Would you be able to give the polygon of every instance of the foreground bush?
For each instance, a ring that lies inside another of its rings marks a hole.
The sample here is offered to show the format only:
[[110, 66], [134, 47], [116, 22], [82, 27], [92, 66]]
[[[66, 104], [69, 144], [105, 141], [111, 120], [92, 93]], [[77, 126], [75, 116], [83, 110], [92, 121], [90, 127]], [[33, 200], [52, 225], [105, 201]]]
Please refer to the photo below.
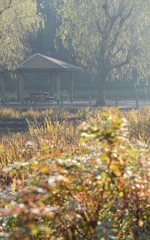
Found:
[[118, 117], [117, 113], [110, 112], [102, 115], [99, 120], [89, 124], [83, 124], [80, 128], [81, 139], [83, 144], [79, 146], [80, 154], [76, 155], [68, 147], [68, 152], [61, 153], [58, 149], [53, 156], [47, 145], [43, 142], [41, 148], [37, 148], [33, 157], [27, 161], [14, 163], [6, 168], [2, 173], [12, 180], [8, 180], [8, 186], [2, 188], [0, 196], [1, 232], [2, 239], [22, 239], [26, 240], [30, 239], [85, 240], [134, 239], [149, 240], [150, 232], [150, 187], [149, 183], [150, 177], [150, 160], [148, 147], [137, 142], [136, 144], [131, 143], [129, 139], [127, 124], [125, 119]]
[[130, 135], [130, 139], [135, 138], [133, 139], [137, 139], [141, 141], [148, 142], [146, 143], [150, 142], [150, 107], [145, 107], [138, 110], [126, 111], [122, 112], [122, 114], [128, 121], [128, 127]]

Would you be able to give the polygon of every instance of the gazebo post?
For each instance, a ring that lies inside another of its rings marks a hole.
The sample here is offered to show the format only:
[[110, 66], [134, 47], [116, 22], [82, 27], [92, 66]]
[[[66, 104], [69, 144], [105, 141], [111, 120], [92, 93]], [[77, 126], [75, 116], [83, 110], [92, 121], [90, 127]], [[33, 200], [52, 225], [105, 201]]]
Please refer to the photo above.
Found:
[[56, 93], [55, 94], [56, 91], [55, 81], [54, 77], [55, 79], [54, 72], [52, 72], [52, 97], [55, 97]]
[[19, 102], [24, 102], [24, 77], [22, 73], [18, 81], [18, 98]]
[[53, 97], [53, 74], [54, 73], [50, 72], [49, 77], [49, 96], [52, 97]]
[[21, 84], [22, 88], [22, 100], [24, 103], [24, 76], [22, 76], [22, 86]]
[[70, 101], [72, 104], [73, 100], [73, 91], [74, 87], [73, 74], [74, 73], [70, 72], [70, 80], [71, 84], [70, 89]]
[[18, 77], [17, 82], [17, 101], [20, 102], [20, 79]]
[[58, 104], [60, 101], [60, 72], [59, 72], [57, 73], [56, 74], [56, 98]]
[[1, 99], [2, 103], [5, 103], [5, 86], [4, 75], [2, 72], [0, 76], [1, 88]]

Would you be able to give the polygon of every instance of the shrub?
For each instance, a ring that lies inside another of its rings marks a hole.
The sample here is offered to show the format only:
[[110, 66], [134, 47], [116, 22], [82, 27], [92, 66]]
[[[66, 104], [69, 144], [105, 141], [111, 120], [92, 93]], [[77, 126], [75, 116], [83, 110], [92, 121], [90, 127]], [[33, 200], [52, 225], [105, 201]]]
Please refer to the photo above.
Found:
[[70, 151], [62, 154], [59, 148], [55, 149], [55, 153], [52, 156], [44, 141], [39, 151], [37, 150], [32, 158], [27, 161], [16, 163], [7, 167], [3, 173], [10, 177], [10, 184], [2, 189], [0, 202], [1, 206], [0, 212], [1, 216], [1, 237], [11, 239], [51, 239], [78, 240], [134, 239], [145, 240], [149, 239], [150, 233], [150, 191], [149, 180], [150, 160], [148, 147], [139, 143], [134, 144], [130, 142], [129, 137], [126, 119], [119, 117], [117, 112], [111, 111], [108, 113], [104, 113], [101, 118], [101, 124], [95, 121], [91, 124], [82, 124], [80, 130], [83, 146], [80, 145], [80, 154], [76, 155]]
[[150, 109], [149, 107], [145, 107], [138, 110], [134, 110], [134, 109], [131, 111], [121, 113], [128, 119], [128, 126], [130, 134], [130, 138], [133, 138], [138, 140], [143, 141], [148, 143], [150, 138]]

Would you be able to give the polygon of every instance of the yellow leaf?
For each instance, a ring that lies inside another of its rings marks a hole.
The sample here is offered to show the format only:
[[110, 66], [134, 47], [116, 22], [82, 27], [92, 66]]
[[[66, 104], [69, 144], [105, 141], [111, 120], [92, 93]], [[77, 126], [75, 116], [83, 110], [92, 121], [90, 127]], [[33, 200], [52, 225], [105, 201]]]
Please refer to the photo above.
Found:
[[15, 192], [16, 190], [16, 178], [13, 179], [12, 188], [12, 192]]
[[123, 197], [124, 195], [123, 191], [122, 193], [121, 191], [119, 194], [120, 197]]
[[113, 170], [119, 169], [118, 168], [118, 166], [114, 164], [112, 164], [111, 166], [110, 164], [110, 169]]
[[48, 170], [47, 166], [45, 166], [40, 169], [40, 170], [42, 173], [46, 173]]

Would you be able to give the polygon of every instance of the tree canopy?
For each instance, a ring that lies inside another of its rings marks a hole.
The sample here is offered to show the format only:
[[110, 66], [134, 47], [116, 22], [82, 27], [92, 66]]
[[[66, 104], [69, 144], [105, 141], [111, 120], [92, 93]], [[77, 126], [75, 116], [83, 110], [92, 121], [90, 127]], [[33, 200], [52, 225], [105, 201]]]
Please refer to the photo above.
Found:
[[39, 52], [45, 55], [48, 55], [52, 57], [61, 59], [63, 61], [70, 61], [75, 64], [74, 59], [72, 55], [72, 49], [68, 49], [63, 46], [62, 42], [57, 36], [57, 29], [60, 23], [57, 21], [56, 17], [56, 13], [57, 11], [53, 7], [52, 1], [48, 0], [36, 0], [38, 13], [41, 17], [42, 15], [42, 20], [39, 28], [36, 37], [31, 39], [30, 44], [31, 42], [32, 52], [34, 53]]
[[37, 6], [36, 1], [32, 0], [1, 0], [0, 3], [0, 65], [1, 71], [4, 69], [9, 69], [7, 70], [14, 68], [19, 61], [21, 61], [29, 49], [28, 41], [28, 37], [30, 33], [34, 34], [36, 32], [38, 25], [39, 18], [37, 14]]
[[99, 80], [98, 82], [97, 105], [104, 105], [104, 86], [107, 79], [112, 77], [117, 78], [127, 77], [132, 79], [135, 69], [139, 79], [144, 79], [148, 77], [149, 71], [149, 61], [150, 57], [149, 50], [149, 12], [147, 11], [148, 1], [146, 1], [115, 0], [58, 0], [55, 4], [59, 20], [61, 20], [59, 31], [59, 35], [66, 47], [72, 44], [75, 55], [79, 62], [93, 74], [98, 76]]

